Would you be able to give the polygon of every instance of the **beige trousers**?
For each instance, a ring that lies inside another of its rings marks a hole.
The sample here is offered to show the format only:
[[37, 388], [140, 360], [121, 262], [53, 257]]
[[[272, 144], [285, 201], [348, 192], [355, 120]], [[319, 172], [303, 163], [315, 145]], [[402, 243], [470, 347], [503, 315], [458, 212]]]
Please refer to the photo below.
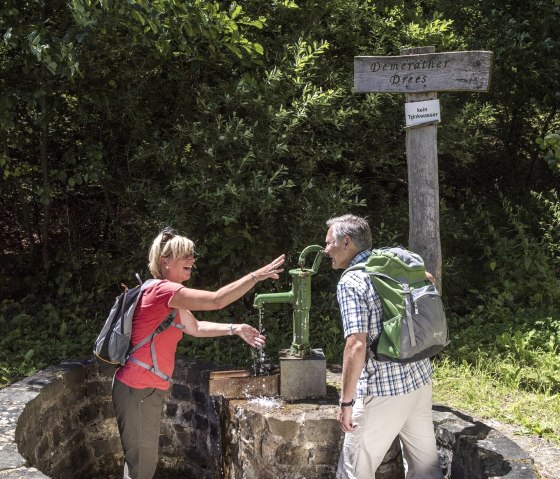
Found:
[[432, 416], [432, 385], [430, 383], [406, 395], [380, 397], [368, 396], [357, 400], [353, 410], [353, 422], [358, 426], [354, 432], [346, 433], [336, 475], [336, 479], [374, 479], [376, 471], [395, 438], [399, 435], [403, 448], [403, 456], [407, 464], [406, 479], [442, 479], [443, 475], [439, 461], [434, 432]]

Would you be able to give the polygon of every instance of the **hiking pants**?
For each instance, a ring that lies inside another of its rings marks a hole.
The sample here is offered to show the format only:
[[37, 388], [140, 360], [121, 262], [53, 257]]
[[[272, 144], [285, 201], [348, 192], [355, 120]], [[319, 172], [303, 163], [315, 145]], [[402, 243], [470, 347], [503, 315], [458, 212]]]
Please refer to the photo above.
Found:
[[123, 479], [152, 479], [157, 467], [158, 460], [159, 438], [162, 410], [167, 391], [152, 388], [142, 389], [131, 388], [114, 378], [112, 396], [119, 432], [124, 453], [124, 468]]
[[394, 440], [398, 435], [402, 443], [403, 455], [408, 467], [406, 479], [442, 479], [443, 475], [439, 460], [434, 431], [432, 416], [432, 385], [429, 383], [420, 388], [405, 395], [379, 397], [369, 396], [357, 399], [353, 409], [353, 423], [358, 426], [354, 432], [345, 434], [344, 442], [339, 461], [336, 479], [371, 479], [375, 477], [375, 473]]

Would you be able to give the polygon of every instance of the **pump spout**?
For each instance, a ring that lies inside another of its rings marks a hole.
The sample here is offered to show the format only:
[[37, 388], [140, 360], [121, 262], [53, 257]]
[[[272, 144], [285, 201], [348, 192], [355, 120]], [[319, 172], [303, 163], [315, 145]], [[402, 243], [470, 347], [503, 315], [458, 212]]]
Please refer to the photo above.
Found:
[[255, 295], [253, 307], [260, 309], [264, 308], [264, 304], [269, 304], [276, 303], [274, 304], [283, 303], [293, 304], [295, 301], [295, 296], [293, 290], [292, 291], [273, 293], [266, 293]]

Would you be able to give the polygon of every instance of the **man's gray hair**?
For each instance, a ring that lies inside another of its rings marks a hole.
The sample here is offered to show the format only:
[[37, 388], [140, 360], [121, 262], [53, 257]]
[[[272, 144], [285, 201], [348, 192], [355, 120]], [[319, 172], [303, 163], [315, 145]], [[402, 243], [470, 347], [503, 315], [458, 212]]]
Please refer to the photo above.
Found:
[[346, 235], [350, 236], [358, 248], [362, 251], [367, 249], [371, 249], [372, 245], [372, 236], [369, 224], [366, 219], [351, 214], [347, 214], [342, 216], [332, 218], [327, 221], [326, 224], [329, 228], [332, 226], [332, 230], [336, 245]]

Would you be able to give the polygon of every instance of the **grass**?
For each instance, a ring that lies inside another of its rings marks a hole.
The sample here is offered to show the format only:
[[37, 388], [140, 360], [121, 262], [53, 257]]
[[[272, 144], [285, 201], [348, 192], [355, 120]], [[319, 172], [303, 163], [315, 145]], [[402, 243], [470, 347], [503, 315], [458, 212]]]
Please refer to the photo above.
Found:
[[506, 320], [472, 315], [468, 318], [455, 318], [451, 320], [452, 342], [443, 356], [434, 361], [434, 401], [463, 411], [481, 419], [491, 418], [502, 422], [521, 426], [521, 434], [537, 436], [551, 440], [555, 445], [560, 446], [560, 367], [558, 356], [560, 349], [560, 326], [559, 313], [544, 317], [536, 311], [518, 310]]

